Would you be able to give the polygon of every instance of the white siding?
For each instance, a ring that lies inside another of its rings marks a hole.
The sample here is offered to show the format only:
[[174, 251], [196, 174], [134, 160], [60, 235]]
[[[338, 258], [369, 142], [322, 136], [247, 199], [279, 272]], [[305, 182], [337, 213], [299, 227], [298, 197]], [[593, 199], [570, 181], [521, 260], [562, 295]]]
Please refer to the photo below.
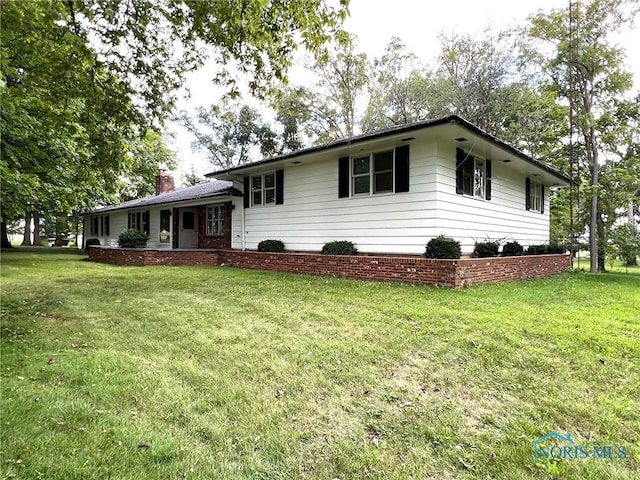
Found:
[[[410, 191], [405, 193], [371, 195], [347, 198], [338, 198], [338, 155], [328, 155], [326, 159], [308, 164], [288, 165], [284, 173], [284, 204], [252, 207], [244, 210], [245, 222], [245, 248], [254, 250], [262, 239], [277, 239], [283, 241], [289, 250], [306, 251], [319, 251], [326, 242], [336, 240], [348, 240], [353, 242], [361, 253], [423, 254], [426, 243], [436, 233], [436, 167], [435, 148], [424, 145], [412, 145], [410, 165]], [[242, 248], [242, 204], [239, 200], [233, 213], [233, 225], [232, 248]]]
[[455, 161], [455, 150], [442, 148], [438, 166], [438, 214], [437, 227], [438, 233], [454, 238], [461, 242], [463, 253], [472, 253], [475, 241], [499, 240], [503, 242], [518, 241], [524, 246], [545, 243], [549, 241], [549, 189], [545, 186], [545, 199], [544, 214], [528, 211], [525, 207], [525, 176], [517, 173], [507, 164], [497, 161], [492, 161], [492, 200], [485, 200], [475, 197], [456, 194]]
[[[85, 226], [85, 238], [98, 238], [102, 246], [118, 246], [118, 237], [121, 232], [127, 229], [128, 225], [128, 212], [144, 211], [141, 208], [134, 210], [124, 210], [108, 212], [97, 215], [109, 215], [110, 219], [110, 236], [91, 235], [90, 224], [92, 216], [88, 216]], [[160, 211], [170, 209], [170, 207], [164, 206], [157, 206], [148, 208], [150, 214], [149, 218], [150, 226], [149, 224], [150, 237], [146, 248], [170, 249], [173, 243], [160, 243]]]
[[[319, 251], [326, 242], [334, 240], [350, 240], [362, 253], [423, 254], [427, 241], [442, 233], [461, 242], [464, 253], [471, 253], [475, 241], [496, 240], [509, 241], [518, 240], [523, 246], [547, 242], [549, 237], [549, 189], [545, 188], [545, 214], [525, 211], [525, 176], [501, 162], [492, 162], [492, 197], [490, 201], [456, 194], [455, 177], [455, 147], [443, 144], [439, 149], [435, 141], [410, 144], [410, 191], [405, 193], [372, 195], [338, 199], [338, 154], [329, 152], [323, 160], [296, 165], [288, 164], [284, 167], [284, 204], [243, 208], [242, 199], [235, 199], [232, 224], [232, 249], [256, 249], [260, 240], [273, 239], [282, 240], [289, 251]], [[238, 177], [236, 185], [242, 191], [242, 179]], [[243, 240], [243, 215], [244, 219], [244, 245]]]

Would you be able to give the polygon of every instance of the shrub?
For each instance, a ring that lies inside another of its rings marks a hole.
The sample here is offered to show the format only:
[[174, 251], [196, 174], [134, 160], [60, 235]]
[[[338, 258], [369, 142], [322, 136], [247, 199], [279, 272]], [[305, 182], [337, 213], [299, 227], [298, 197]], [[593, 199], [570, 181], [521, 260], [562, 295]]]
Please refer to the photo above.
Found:
[[520, 243], [516, 241], [508, 242], [503, 246], [502, 252], [503, 256], [519, 256], [523, 255], [524, 249]]
[[552, 254], [562, 254], [566, 253], [567, 249], [567, 246], [563, 243], [555, 241], [553, 241], [548, 245], [547, 252], [547, 253]]
[[284, 243], [279, 240], [264, 240], [259, 243], [257, 247], [258, 251], [263, 252], [284, 252], [285, 248]]
[[149, 236], [137, 230], [133, 229], [128, 229], [121, 232], [118, 238], [118, 245], [122, 248], [142, 248], [146, 247]]
[[97, 238], [88, 238], [85, 242], [85, 252], [88, 252], [91, 245], [100, 245], [100, 240]]
[[548, 252], [548, 245], [544, 244], [540, 244], [542, 245], [530, 245], [527, 249], [525, 253], [525, 255], [540, 255], [547, 254]]
[[357, 255], [357, 250], [353, 243], [349, 241], [333, 241], [325, 244], [322, 249], [321, 253], [324, 255]]
[[450, 238], [441, 235], [432, 239], [427, 243], [424, 255], [426, 258], [437, 259], [457, 259], [461, 257], [461, 251], [460, 242]]
[[474, 257], [480, 258], [493, 257], [497, 257], [499, 252], [500, 242], [498, 241], [486, 241], [484, 242], [476, 242], [474, 248], [472, 255]]

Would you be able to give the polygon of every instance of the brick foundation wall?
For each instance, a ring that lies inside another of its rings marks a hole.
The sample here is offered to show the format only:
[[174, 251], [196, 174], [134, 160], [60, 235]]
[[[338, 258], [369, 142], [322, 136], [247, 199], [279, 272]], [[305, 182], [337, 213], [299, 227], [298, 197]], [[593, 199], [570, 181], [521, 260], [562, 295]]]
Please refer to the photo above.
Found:
[[220, 250], [219, 257], [221, 264], [244, 268], [311, 274], [328, 275], [367, 280], [390, 280], [453, 287], [469, 286], [478, 283], [537, 278], [570, 269], [570, 255], [549, 255], [476, 259], [438, 260], [414, 257], [356, 256], [339, 256], [297, 253], [269, 253], [250, 251]]
[[219, 265], [218, 252], [214, 250], [169, 250], [147, 249], [128, 249], [112, 247], [95, 247], [89, 247], [89, 259], [99, 262], [120, 265], [138, 266], [153, 265], [167, 265], [178, 266], [201, 265], [214, 266]]
[[470, 258], [458, 260], [458, 264], [455, 287], [468, 286], [479, 283], [514, 280], [524, 280], [538, 278], [569, 270], [571, 266], [571, 259], [569, 254], [551, 254], [547, 255], [539, 255], [490, 258]]
[[455, 260], [438, 260], [414, 257], [356, 256], [340, 256], [300, 253], [271, 253], [225, 249], [217, 250], [182, 250], [124, 249], [105, 247], [89, 247], [89, 257], [95, 261], [120, 265], [223, 265], [253, 269], [306, 274], [338, 276], [355, 279], [383, 281], [396, 281], [452, 287], [460, 287], [489, 282], [532, 279], [568, 270], [570, 266], [570, 255], [549, 255], [489, 258], [466, 258]]

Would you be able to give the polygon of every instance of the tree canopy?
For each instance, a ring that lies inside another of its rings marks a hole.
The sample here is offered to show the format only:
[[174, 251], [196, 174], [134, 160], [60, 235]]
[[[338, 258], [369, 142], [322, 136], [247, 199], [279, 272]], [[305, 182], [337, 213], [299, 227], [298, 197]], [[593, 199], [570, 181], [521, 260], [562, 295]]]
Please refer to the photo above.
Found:
[[[2, 183], [2, 221], [12, 221], [31, 212], [65, 214], [116, 201], [123, 178], [132, 177], [129, 186], [139, 183], [140, 175], [146, 178], [165, 159], [163, 155], [141, 154], [141, 148], [158, 149], [149, 142], [149, 130], [160, 128], [174, 106], [176, 89], [183, 84], [185, 73], [198, 67], [207, 57], [217, 64], [216, 81], [233, 93], [238, 88], [234, 75], [237, 70], [245, 72], [252, 93], [265, 96], [275, 82], [284, 80], [292, 58], [291, 53], [299, 44], [317, 53], [328, 39], [334, 37], [347, 11], [347, 0], [341, 0], [335, 8], [320, 0], [284, 0], [276, 2], [253, 0], [223, 2], [180, 0], [77, 0], [37, 2], [7, 0], [0, 3], [1, 138], [0, 179]], [[137, 188], [123, 197], [144, 191]]]
[[[583, 198], [589, 198], [589, 234], [591, 271], [604, 270], [608, 233], [617, 218], [616, 209], [624, 211], [630, 202], [638, 202], [638, 192], [631, 182], [620, 182], [620, 172], [633, 167], [638, 149], [636, 133], [640, 110], [625, 98], [632, 86], [632, 76], [624, 67], [624, 50], [612, 42], [611, 35], [626, 23], [632, 22], [640, 8], [634, 0], [591, 0], [581, 8], [579, 3], [575, 12], [557, 9], [547, 13], [540, 13], [532, 17], [528, 36], [535, 44], [528, 48], [528, 56], [540, 70], [543, 85], [556, 91], [558, 96], [567, 100], [575, 112], [575, 171], [571, 174], [578, 180], [585, 179], [581, 186]], [[570, 14], [576, 25], [575, 35], [571, 38], [569, 28]]]

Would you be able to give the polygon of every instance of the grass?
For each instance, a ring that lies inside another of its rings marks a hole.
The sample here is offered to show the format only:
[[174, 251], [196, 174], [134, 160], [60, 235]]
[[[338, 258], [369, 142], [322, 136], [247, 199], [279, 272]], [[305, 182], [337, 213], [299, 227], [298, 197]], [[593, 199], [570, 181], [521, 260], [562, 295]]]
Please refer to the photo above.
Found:
[[[640, 270], [597, 275], [570, 273], [535, 281], [478, 286], [465, 291], [212, 267], [118, 267], [93, 263], [68, 250], [24, 249], [2, 255], [1, 431], [0, 472], [1, 478], [50, 479], [294, 479], [488, 479], [634, 479], [640, 477]], [[625, 446], [627, 459], [533, 460], [532, 440], [550, 432], [571, 433], [577, 444]]]

